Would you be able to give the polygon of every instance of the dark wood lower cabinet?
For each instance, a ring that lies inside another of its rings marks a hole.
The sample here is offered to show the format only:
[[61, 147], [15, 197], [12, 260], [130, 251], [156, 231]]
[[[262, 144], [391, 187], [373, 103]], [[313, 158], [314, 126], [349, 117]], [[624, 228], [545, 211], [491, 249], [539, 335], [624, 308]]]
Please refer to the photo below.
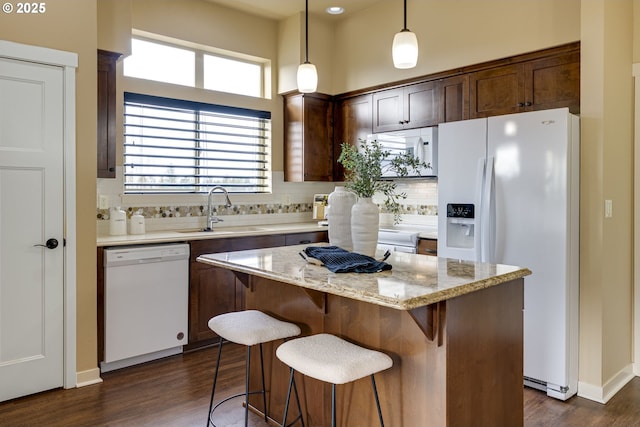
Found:
[[418, 244], [417, 253], [427, 255], [437, 256], [437, 240], [433, 239], [419, 239]]
[[196, 261], [197, 257], [203, 254], [240, 250], [246, 250], [289, 245], [306, 244], [328, 241], [327, 231], [298, 233], [204, 240], [191, 241], [190, 275], [189, 284], [189, 344], [185, 349], [189, 350], [216, 342], [218, 338], [208, 327], [208, 320], [214, 316], [228, 312], [243, 310], [245, 306], [245, 285], [229, 270], [200, 263]]

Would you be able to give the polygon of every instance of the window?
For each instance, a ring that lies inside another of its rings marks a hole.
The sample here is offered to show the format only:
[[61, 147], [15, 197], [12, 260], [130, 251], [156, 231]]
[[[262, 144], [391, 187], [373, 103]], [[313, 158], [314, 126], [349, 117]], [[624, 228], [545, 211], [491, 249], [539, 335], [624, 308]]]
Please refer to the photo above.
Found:
[[161, 42], [152, 39], [132, 38], [132, 54], [125, 59], [123, 72], [125, 76], [193, 87], [255, 97], [266, 97], [265, 91], [266, 71], [269, 61], [263, 59], [237, 53], [225, 51], [206, 46], [194, 48], [192, 43], [187, 47], [177, 43]]
[[242, 61], [211, 55], [204, 55], [204, 88], [207, 89], [251, 96], [259, 96], [262, 90], [262, 68], [259, 64]]
[[232, 192], [261, 193], [270, 192], [269, 167], [269, 145], [271, 133], [270, 112], [253, 110], [129, 93], [125, 91], [124, 116], [124, 183], [125, 193], [195, 193], [206, 192], [214, 185], [223, 185]]
[[195, 87], [195, 60], [196, 56], [195, 52], [185, 49], [138, 39], [132, 39], [132, 55], [126, 58], [124, 62], [124, 75], [131, 77], [140, 78], [168, 83]]

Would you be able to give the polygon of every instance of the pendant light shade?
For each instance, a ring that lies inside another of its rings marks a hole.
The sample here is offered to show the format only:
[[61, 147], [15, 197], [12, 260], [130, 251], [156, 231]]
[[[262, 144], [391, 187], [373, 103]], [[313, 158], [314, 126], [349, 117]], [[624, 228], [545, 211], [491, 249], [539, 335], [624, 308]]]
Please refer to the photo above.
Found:
[[402, 30], [395, 34], [392, 47], [392, 55], [395, 68], [406, 69], [415, 67], [417, 63], [418, 53], [418, 47], [417, 38], [414, 33], [407, 29], [407, 11], [406, 0], [404, 0], [404, 26]]
[[315, 92], [317, 88], [318, 78], [316, 67], [312, 64], [308, 62], [299, 65], [297, 72], [297, 84], [299, 92], [304, 93], [311, 93]]
[[299, 92], [304, 93], [311, 93], [315, 92], [317, 88], [318, 78], [317, 71], [315, 65], [311, 64], [308, 59], [308, 39], [309, 41], [308, 32], [308, 0], [306, 0], [305, 3], [305, 62], [299, 65], [297, 73], [297, 84]]

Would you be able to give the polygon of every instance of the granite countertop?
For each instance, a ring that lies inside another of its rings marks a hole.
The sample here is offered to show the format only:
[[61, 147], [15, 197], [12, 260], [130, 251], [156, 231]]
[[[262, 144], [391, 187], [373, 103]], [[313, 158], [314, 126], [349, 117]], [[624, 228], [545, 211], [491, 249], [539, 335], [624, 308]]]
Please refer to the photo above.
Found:
[[319, 226], [317, 222], [310, 222], [306, 223], [234, 226], [226, 227], [220, 226], [214, 228], [214, 231], [202, 231], [197, 229], [193, 229], [169, 231], [153, 231], [142, 234], [130, 234], [118, 236], [113, 236], [109, 235], [97, 237], [97, 246], [115, 246], [165, 243], [186, 241], [249, 236], [253, 236], [321, 231], [327, 231], [327, 226]]
[[332, 273], [326, 267], [309, 264], [297, 254], [309, 245], [292, 246], [201, 255], [197, 261], [310, 289], [402, 310], [409, 310], [476, 291], [529, 275], [531, 271], [526, 268], [511, 266], [469, 262], [430, 256], [394, 252], [387, 261], [393, 266], [392, 270], [369, 274], [347, 273]]

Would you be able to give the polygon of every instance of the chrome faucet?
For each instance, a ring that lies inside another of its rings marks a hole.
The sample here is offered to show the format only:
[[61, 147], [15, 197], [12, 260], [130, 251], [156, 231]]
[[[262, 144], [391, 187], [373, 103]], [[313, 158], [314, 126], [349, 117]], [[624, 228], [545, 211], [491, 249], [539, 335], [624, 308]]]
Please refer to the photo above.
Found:
[[209, 190], [208, 197], [208, 204], [207, 211], [208, 209], [207, 220], [207, 228], [205, 228], [205, 231], [211, 231], [213, 225], [224, 220], [218, 217], [219, 216], [214, 216], [212, 212], [212, 195], [215, 190], [220, 190], [224, 193], [225, 197], [225, 205], [227, 208], [233, 206], [229, 198], [228, 191], [224, 187], [220, 186], [215, 186]]

